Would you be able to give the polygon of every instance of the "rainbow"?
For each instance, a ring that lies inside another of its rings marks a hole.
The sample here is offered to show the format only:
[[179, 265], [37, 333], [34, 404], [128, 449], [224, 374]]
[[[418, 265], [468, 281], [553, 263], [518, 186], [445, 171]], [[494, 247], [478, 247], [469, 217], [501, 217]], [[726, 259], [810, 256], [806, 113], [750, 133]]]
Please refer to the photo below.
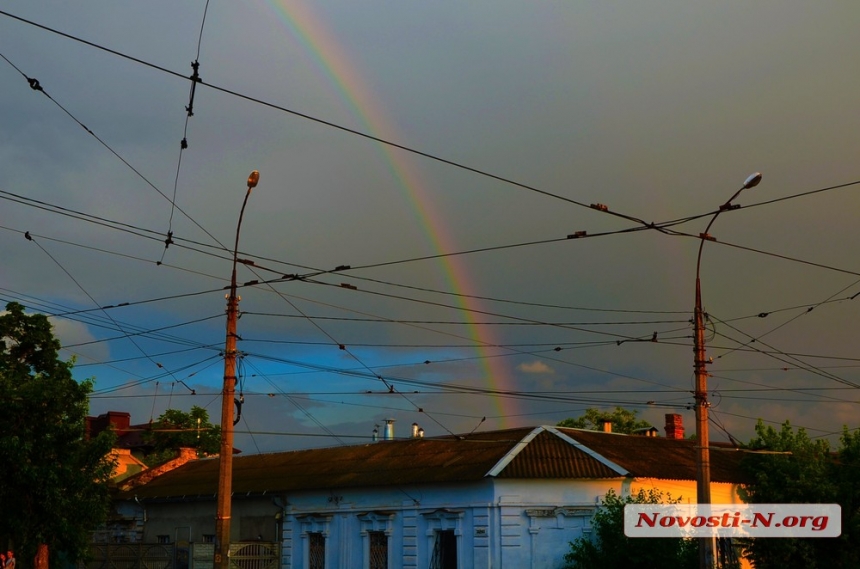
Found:
[[[314, 13], [309, 3], [280, 0], [261, 0], [266, 7], [274, 11], [287, 30], [313, 60], [320, 74], [329, 82], [345, 106], [361, 126], [358, 130], [376, 137], [397, 141], [396, 130], [387, 118], [385, 112], [374, 102], [378, 100], [357, 71], [357, 66], [351, 65], [349, 57], [325, 22]], [[386, 145], [379, 145], [385, 163], [411, 205], [418, 225], [426, 236], [430, 247], [436, 253], [452, 252], [458, 250], [449, 238], [442, 218], [434, 208], [434, 202], [410, 157]], [[458, 295], [458, 304], [463, 310], [468, 323], [468, 335], [483, 347], [477, 349], [483, 378], [489, 388], [499, 390], [512, 390], [513, 380], [509, 367], [505, 365], [506, 358], [490, 357], [489, 348], [499, 344], [486, 330], [479, 329], [470, 310], [482, 310], [479, 301]], [[447, 257], [439, 260], [451, 290], [460, 295], [470, 295], [475, 291], [463, 258]], [[497, 427], [507, 427], [507, 419], [517, 412], [515, 400], [507, 397], [493, 397], [495, 416]]]

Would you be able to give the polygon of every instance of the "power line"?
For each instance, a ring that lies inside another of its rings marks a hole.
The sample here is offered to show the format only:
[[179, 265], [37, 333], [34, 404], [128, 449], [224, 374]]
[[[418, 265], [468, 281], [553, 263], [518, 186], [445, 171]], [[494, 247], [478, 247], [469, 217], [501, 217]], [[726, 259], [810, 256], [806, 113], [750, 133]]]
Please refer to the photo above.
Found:
[[[799, 360], [795, 355], [786, 353], [778, 350], [765, 342], [760, 342], [772, 351], [768, 352], [759, 349], [754, 346], [747, 348], [755, 352], [763, 354], [786, 363], [786, 358], [798, 365], [805, 370], [825, 378], [856, 388], [860, 388], [860, 385], [842, 378]], [[743, 332], [727, 324], [732, 329], [743, 334]], [[721, 333], [720, 336], [731, 339]], [[749, 338], [753, 337], [745, 334]]]
[[[721, 241], [711, 238], [709, 240], [717, 244], [766, 256], [780, 259], [827, 270], [855, 276], [860, 276], [860, 272], [850, 270], [785, 255], [774, 253], [751, 247], [744, 246], [725, 241]], [[676, 236], [693, 238], [699, 240], [703, 239], [700, 235], [696, 235], [669, 229], [667, 229], [663, 232]], [[854, 183], [860, 185], [860, 181]]]
[[204, 82], [194, 75], [187, 78], [181, 74], [80, 38], [1, 10], [0, 14], [52, 33], [142, 65], [191, 81], [193, 85], [200, 84], [229, 95], [292, 115], [325, 126], [419, 156], [434, 161], [548, 197], [631, 221], [650, 229], [661, 229], [636, 217], [610, 210], [606, 205], [599, 203], [588, 204], [566, 197], [477, 168], [366, 133], [326, 120], [279, 105], [249, 96], [229, 89]]
[[[5, 60], [26, 79], [32, 89], [43, 94], [106, 149], [118, 159], [136, 175], [166, 200], [172, 204], [175, 209], [179, 211], [190, 221], [199, 228], [217, 243], [223, 247], [219, 240], [210, 233], [192, 217], [181, 208], [175, 204], [172, 200], [153, 183], [106, 142], [85, 125], [74, 115], [60, 103], [47, 93], [37, 80], [28, 76], [4, 56], [1, 53], [0, 56]], [[1, 10], [0, 13], [5, 14]]]
[[[669, 311], [636, 310], [578, 307], [519, 301], [435, 290], [430, 288], [399, 284], [352, 274], [352, 278], [386, 285], [439, 294], [444, 294], [461, 298], [467, 298], [526, 306], [575, 310], [605, 312], [633, 313], [674, 314], [687, 312]], [[476, 252], [508, 248], [514, 246], [524, 246], [537, 243], [551, 242], [558, 240], [541, 241], [484, 248], [476, 250], [465, 251], [393, 261], [355, 267], [347, 266], [340, 267], [333, 270], [323, 270], [305, 266], [296, 265], [273, 259], [263, 259], [270, 261], [287, 264], [299, 268], [315, 271], [314, 276], [347, 270], [354, 271], [361, 269], [378, 267], [424, 260], [432, 258], [437, 259], [442, 257], [468, 254]], [[123, 230], [133, 229], [146, 232], [154, 236], [146, 238], [159, 240], [157, 232], [86, 214], [28, 198], [0, 190], [0, 198], [11, 199], [20, 203], [31, 202], [37, 207], [44, 209], [56, 208], [63, 215], [91, 217], [97, 221], [91, 221], [110, 228], [116, 224]], [[601, 236], [612, 235], [645, 229], [643, 228], [629, 228], [624, 230], [602, 233]], [[806, 264], [811, 264], [807, 261], [781, 256], [785, 259]], [[824, 265], [816, 265], [821, 267], [843, 272], [850, 272], [841, 269]], [[60, 240], [55, 240], [61, 242], [87, 248], [87, 246]], [[138, 257], [129, 256], [121, 253], [111, 253], [116, 255], [132, 257], [141, 260], [145, 260]], [[677, 235], [690, 237], [693, 235], [677, 232], [672, 232]], [[188, 242], [203, 246], [209, 246], [188, 240], [183, 240]], [[759, 313], [760, 317], [777, 311], [771, 311], [767, 313]], [[196, 273], [213, 278], [218, 278], [211, 275]], [[258, 266], [251, 263], [245, 263], [249, 266]], [[100, 251], [109, 252], [102, 249], [92, 249]], [[761, 251], [766, 255], [776, 255]], [[189, 248], [194, 251], [203, 252], [193, 248]], [[280, 274], [282, 271], [272, 271]], [[666, 227], [663, 223], [660, 227]]]
[[180, 147], [174, 180], [173, 195], [171, 202], [171, 209], [169, 218], [167, 235], [165, 239], [165, 246], [161, 256], [160, 262], [163, 262], [168, 246], [173, 243], [173, 229], [172, 225], [176, 201], [183, 154], [188, 147], [187, 137], [190, 117], [192, 117], [197, 83], [200, 81], [199, 72], [199, 59], [201, 50], [203, 33], [210, 0], [206, 0], [203, 12], [202, 20], [198, 36], [197, 51], [194, 62], [191, 63], [193, 71], [189, 96], [189, 102], [186, 108], [186, 113], [183, 135], [183, 137], [180, 143]]

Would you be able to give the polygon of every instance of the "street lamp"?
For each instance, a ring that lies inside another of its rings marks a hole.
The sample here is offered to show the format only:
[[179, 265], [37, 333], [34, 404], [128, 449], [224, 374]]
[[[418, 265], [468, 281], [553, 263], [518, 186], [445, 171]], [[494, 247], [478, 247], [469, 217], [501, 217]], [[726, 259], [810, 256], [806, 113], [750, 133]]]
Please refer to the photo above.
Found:
[[216, 530], [216, 538], [214, 560], [214, 569], [229, 569], [229, 553], [231, 529], [232, 463], [234, 432], [233, 416], [236, 378], [236, 349], [238, 305], [236, 270], [240, 230], [245, 209], [249, 196], [259, 180], [259, 172], [255, 170], [250, 175], [247, 181], [247, 189], [239, 216], [236, 232], [232, 263], [232, 272], [229, 293], [227, 297], [227, 320], [224, 359], [224, 375], [222, 395], [221, 430], [221, 443], [219, 459], [219, 481], [217, 497]]
[[[757, 186], [763, 177], [760, 173], [754, 173], [747, 178], [739, 190], [715, 212], [704, 232], [699, 235], [700, 239], [696, 268], [694, 323], [694, 367], [696, 380], [695, 397], [696, 432], [697, 444], [696, 464], [697, 470], [697, 503], [702, 504], [711, 504], [710, 481], [709, 432], [708, 406], [706, 358], [704, 336], [704, 321], [701, 298], [700, 271], [703, 247], [706, 240], [715, 240], [708, 232], [716, 219], [723, 211], [736, 209], [741, 206], [730, 203], [744, 190]], [[699, 542], [699, 561], [702, 569], [715, 567], [714, 538], [701, 538]]]

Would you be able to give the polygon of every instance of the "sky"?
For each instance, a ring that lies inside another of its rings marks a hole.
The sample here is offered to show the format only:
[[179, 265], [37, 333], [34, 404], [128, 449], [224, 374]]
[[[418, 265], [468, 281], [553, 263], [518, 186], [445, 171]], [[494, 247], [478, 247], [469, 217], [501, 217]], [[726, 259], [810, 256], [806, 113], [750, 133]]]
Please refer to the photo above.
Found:
[[[860, 115], [856, 111], [859, 7], [847, 2], [521, 2], [169, 1], [139, 3], [6, 0], [0, 10], [0, 299], [49, 316], [77, 379], [94, 379], [89, 412], [125, 411], [140, 425], [171, 409], [205, 408], [219, 425], [228, 291], [239, 216], [250, 171], [260, 171], [238, 233], [239, 385], [243, 400], [235, 444], [245, 453], [363, 443], [390, 418], [399, 437], [416, 422], [428, 436], [554, 423], [592, 408], [630, 408], [662, 430], [666, 413], [681, 413], [688, 433], [694, 432], [693, 312], [698, 248], [703, 243], [700, 267], [712, 440], [749, 440], [759, 419], [775, 427], [787, 420], [833, 442], [843, 427], [857, 428], [860, 379], [856, 354], [860, 283], [856, 214], [860, 205]], [[763, 174], [760, 185], [743, 191], [717, 219], [713, 217], [755, 171]], [[713, 219], [709, 241], [698, 238]]]

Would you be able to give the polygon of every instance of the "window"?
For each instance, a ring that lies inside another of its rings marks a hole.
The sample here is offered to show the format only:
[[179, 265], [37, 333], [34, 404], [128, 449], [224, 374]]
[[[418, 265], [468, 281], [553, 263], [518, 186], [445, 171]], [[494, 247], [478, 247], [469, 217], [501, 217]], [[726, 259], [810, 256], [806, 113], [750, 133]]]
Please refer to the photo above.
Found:
[[157, 543], [162, 544], [169, 544], [170, 542], [170, 536], [168, 535], [157, 535]]
[[430, 560], [430, 569], [457, 569], [459, 556], [458, 543], [464, 533], [462, 529], [464, 510], [444, 508], [422, 514], [427, 524], [427, 550]]
[[436, 532], [436, 536], [430, 566], [431, 569], [457, 569], [457, 542], [454, 530], [441, 530]]
[[361, 530], [363, 557], [362, 569], [388, 569], [390, 564], [389, 537], [393, 534], [395, 513], [390, 511], [371, 511], [357, 515]]
[[325, 536], [320, 532], [308, 532], [309, 546], [308, 569], [324, 569], [325, 565]]
[[203, 543], [214, 543], [215, 541], [215, 534], [203, 534]]
[[368, 532], [370, 545], [369, 556], [369, 569], [388, 569], [388, 539], [384, 531], [372, 531]]
[[303, 555], [305, 559], [303, 563], [303, 569], [324, 569], [326, 565], [325, 554], [327, 540], [330, 535], [330, 528], [332, 515], [328, 514], [309, 513], [296, 516], [296, 520], [300, 523]]

